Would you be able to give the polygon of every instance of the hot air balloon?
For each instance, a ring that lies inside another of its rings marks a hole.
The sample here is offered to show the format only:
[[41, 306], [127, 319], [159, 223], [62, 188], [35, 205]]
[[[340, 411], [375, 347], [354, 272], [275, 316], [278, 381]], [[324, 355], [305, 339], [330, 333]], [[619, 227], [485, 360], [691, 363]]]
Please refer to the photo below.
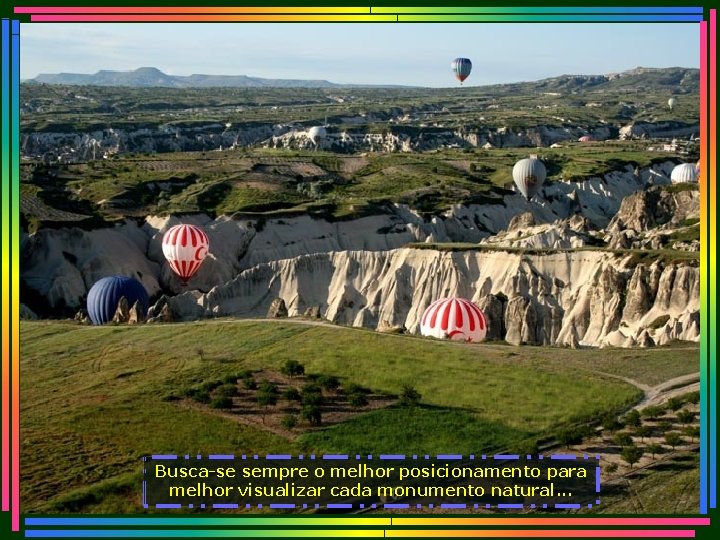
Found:
[[472, 68], [472, 64], [470, 60], [466, 58], [457, 58], [452, 61], [451, 66], [452, 70], [455, 74], [456, 77], [460, 82], [462, 84], [464, 80], [468, 77], [470, 73]]
[[454, 340], [459, 340], [476, 342], [481, 341], [485, 338], [488, 326], [486, 318], [482, 311], [474, 304], [468, 300], [461, 298], [443, 298], [432, 303], [424, 312], [421, 321], [420, 329], [421, 335]]
[[308, 136], [314, 143], [317, 147], [323, 139], [327, 136], [327, 132], [325, 127], [321, 126], [312, 126], [308, 132]]
[[185, 224], [180, 224], [172, 227], [165, 233], [162, 242], [163, 253], [173, 271], [178, 275], [184, 285], [196, 273], [208, 252], [209, 240], [203, 230], [193, 225]]
[[125, 297], [130, 307], [137, 302], [142, 311], [143, 316], [148, 310], [148, 295], [142, 284], [135, 279], [123, 276], [112, 276], [100, 279], [90, 289], [87, 299], [87, 308], [88, 314], [93, 324], [102, 325], [112, 320], [118, 307], [121, 298]]
[[671, 183], [692, 183], [697, 182], [698, 174], [696, 166], [690, 163], [684, 163], [674, 167], [671, 173]]
[[669, 109], [670, 107], [671, 111], [676, 103], [676, 98], [672, 97], [670, 99], [669, 97], [667, 104], [668, 102]]
[[544, 182], [546, 175], [546, 169], [543, 163], [539, 160], [535, 158], [525, 158], [517, 162], [513, 168], [513, 179], [518, 189], [528, 201], [536, 194]]

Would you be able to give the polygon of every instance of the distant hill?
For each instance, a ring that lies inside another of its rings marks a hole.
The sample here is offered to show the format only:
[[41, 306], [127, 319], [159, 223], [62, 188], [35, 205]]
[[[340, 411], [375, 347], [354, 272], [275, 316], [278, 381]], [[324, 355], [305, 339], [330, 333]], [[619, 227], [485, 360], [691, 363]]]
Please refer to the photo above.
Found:
[[[144, 67], [129, 71], [101, 70], [94, 74], [59, 73], [55, 74], [43, 74], [23, 82], [65, 85], [77, 85], [131, 87], [206, 88], [222, 87], [231, 88], [367, 88], [373, 87], [392, 88], [414, 88], [400, 85], [338, 84], [326, 80], [270, 79], [240, 75], [213, 75], [195, 74], [188, 76], [178, 76], [168, 75], [155, 67]], [[682, 93], [699, 93], [699, 69], [675, 67], [667, 68], [648, 68], [640, 67], [624, 72], [601, 75], [563, 75], [540, 80], [487, 86], [489, 91], [560, 92], [615, 90], [629, 90], [640, 87], [645, 90], [661, 90]]]
[[664, 68], [649, 68], [640, 67], [622, 72], [602, 75], [563, 75], [530, 82], [522, 82], [496, 86], [506, 89], [511, 88], [515, 90], [545, 92], [559, 92], [564, 93], [576, 91], [627, 90], [637, 88], [645, 91], [660, 90], [668, 90], [679, 93], [698, 93], [700, 82], [699, 69], [678, 67]]
[[[213, 75], [195, 74], [188, 76], [178, 76], [168, 75], [153, 67], [143, 67], [132, 71], [123, 71], [101, 70], [93, 74], [60, 73], [56, 74], [41, 74], [36, 77], [24, 82], [66, 85], [112, 86], [125, 87], [159, 87], [184, 88], [239, 87], [257, 88], [262, 87], [285, 88], [322, 88], [367, 87], [379, 85], [350, 85], [338, 84], [325, 80], [277, 79], [270, 79], [240, 75]], [[401, 87], [396, 85], [381, 85], [385, 87]]]

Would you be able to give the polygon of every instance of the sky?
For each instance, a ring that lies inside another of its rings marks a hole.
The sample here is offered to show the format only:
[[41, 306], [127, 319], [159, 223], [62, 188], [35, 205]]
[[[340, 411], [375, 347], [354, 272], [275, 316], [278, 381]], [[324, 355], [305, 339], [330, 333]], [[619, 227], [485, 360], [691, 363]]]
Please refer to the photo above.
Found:
[[579, 24], [487, 23], [465, 24], [337, 23], [315, 24], [292, 23], [140, 24], [61, 24], [23, 23], [21, 27], [21, 79], [33, 78], [40, 73], [94, 73], [100, 69], [131, 70], [140, 67], [156, 67], [170, 75], [216, 74], [291, 79], [322, 79], [345, 84], [392, 84], [437, 87], [453, 86], [455, 81], [449, 67], [453, 57], [471, 58], [473, 70], [465, 85], [470, 86], [535, 80], [565, 74], [607, 74], [637, 67], [699, 67], [699, 25], [687, 23], [661, 24]]

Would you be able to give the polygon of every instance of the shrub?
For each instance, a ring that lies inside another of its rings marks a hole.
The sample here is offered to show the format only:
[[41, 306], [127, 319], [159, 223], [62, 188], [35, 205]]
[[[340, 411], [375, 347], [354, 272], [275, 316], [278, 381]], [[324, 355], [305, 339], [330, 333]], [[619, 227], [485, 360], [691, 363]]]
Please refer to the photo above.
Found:
[[613, 473], [617, 471], [618, 467], [617, 463], [610, 463], [605, 467], [605, 471], [609, 473]]
[[700, 400], [700, 393], [699, 391], [696, 391], [685, 394], [683, 397], [686, 403], [693, 404], [698, 404]]
[[237, 387], [233, 384], [225, 384], [217, 388], [216, 393], [217, 396], [226, 397], [231, 397], [235, 396], [237, 392]]
[[231, 408], [233, 404], [232, 398], [228, 396], [216, 396], [210, 403], [210, 407], [217, 409], [224, 409]]
[[243, 378], [243, 383], [244, 387], [248, 390], [256, 390], [258, 386], [251, 374], [250, 376]]
[[672, 411], [676, 411], [680, 409], [683, 405], [683, 400], [679, 397], [673, 397], [668, 400], [667, 405]]
[[601, 420], [601, 424], [604, 430], [606, 430], [612, 433], [624, 427], [622, 423], [616, 418], [614, 414], [606, 414]]
[[358, 393], [367, 394], [368, 390], [361, 386], [355, 383], [345, 383], [342, 388], [343, 393], [347, 395]]
[[282, 427], [286, 429], [291, 430], [297, 425], [297, 416], [293, 414], [287, 414], [282, 418], [281, 423]]
[[302, 399], [301, 393], [295, 388], [291, 387], [286, 389], [282, 394], [283, 399], [289, 402], [293, 401], [300, 402]]
[[629, 446], [633, 444], [632, 436], [626, 432], [620, 432], [615, 435], [613, 441], [616, 445], [624, 447]]
[[678, 421], [684, 424], [690, 424], [694, 421], [695, 417], [695, 413], [691, 411], [686, 410], [682, 410], [677, 413], [677, 417]]
[[211, 392], [215, 389], [223, 384], [221, 380], [216, 380], [214, 381], [208, 381], [203, 383], [200, 387], [203, 391]]
[[400, 397], [399, 403], [404, 406], [415, 406], [419, 404], [421, 397], [421, 395], [413, 386], [405, 384], [402, 389]]
[[321, 394], [322, 390], [321, 386], [316, 383], [312, 382], [310, 383], [306, 383], [302, 388], [302, 392], [303, 396], [309, 394]]
[[366, 395], [362, 393], [353, 393], [348, 396], [348, 401], [350, 405], [355, 408], [359, 408], [367, 406], [369, 402]]
[[285, 375], [290, 377], [294, 377], [302, 375], [305, 373], [305, 367], [296, 360], [287, 360], [281, 368], [281, 373]]
[[277, 385], [265, 379], [260, 382], [258, 389], [259, 392], [262, 393], [274, 394], [274, 395], [278, 394], [278, 390]]
[[633, 427], [637, 427], [640, 425], [641, 421], [640, 413], [634, 409], [627, 413], [623, 418], [624, 423], [628, 426]]
[[645, 408], [641, 411], [641, 415], [646, 418], [653, 419], [657, 418], [663, 415], [664, 411], [663, 407], [657, 406], [650, 406]]
[[211, 399], [209, 392], [199, 389], [193, 393], [193, 399], [199, 403], [205, 404], [210, 403]]
[[567, 428], [558, 432], [557, 436], [558, 442], [562, 445], [567, 446], [571, 444], [579, 444], [582, 440], [582, 433], [576, 428]]

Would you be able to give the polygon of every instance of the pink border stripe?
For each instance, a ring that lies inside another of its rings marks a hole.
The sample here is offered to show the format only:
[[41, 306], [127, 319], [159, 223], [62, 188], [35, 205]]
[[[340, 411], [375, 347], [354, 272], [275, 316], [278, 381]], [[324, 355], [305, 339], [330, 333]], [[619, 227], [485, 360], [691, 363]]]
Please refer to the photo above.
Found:
[[163, 6], [75, 6], [69, 7], [49, 6], [45, 7], [31, 6], [15, 6], [13, 12], [17, 14], [105, 14], [112, 13], [137, 14], [192, 13], [196, 14], [207, 13], [329, 13], [347, 13], [370, 14], [370, 7], [357, 6], [353, 7], [291, 6], [282, 7], [278, 6], [186, 6], [179, 6], [175, 7]]
[[395, 15], [356, 13], [289, 13], [241, 13], [181, 14], [174, 13], [168, 14], [59, 14], [55, 15], [31, 14], [31, 22], [190, 22], [194, 23], [205, 22], [328, 22], [396, 22]]

